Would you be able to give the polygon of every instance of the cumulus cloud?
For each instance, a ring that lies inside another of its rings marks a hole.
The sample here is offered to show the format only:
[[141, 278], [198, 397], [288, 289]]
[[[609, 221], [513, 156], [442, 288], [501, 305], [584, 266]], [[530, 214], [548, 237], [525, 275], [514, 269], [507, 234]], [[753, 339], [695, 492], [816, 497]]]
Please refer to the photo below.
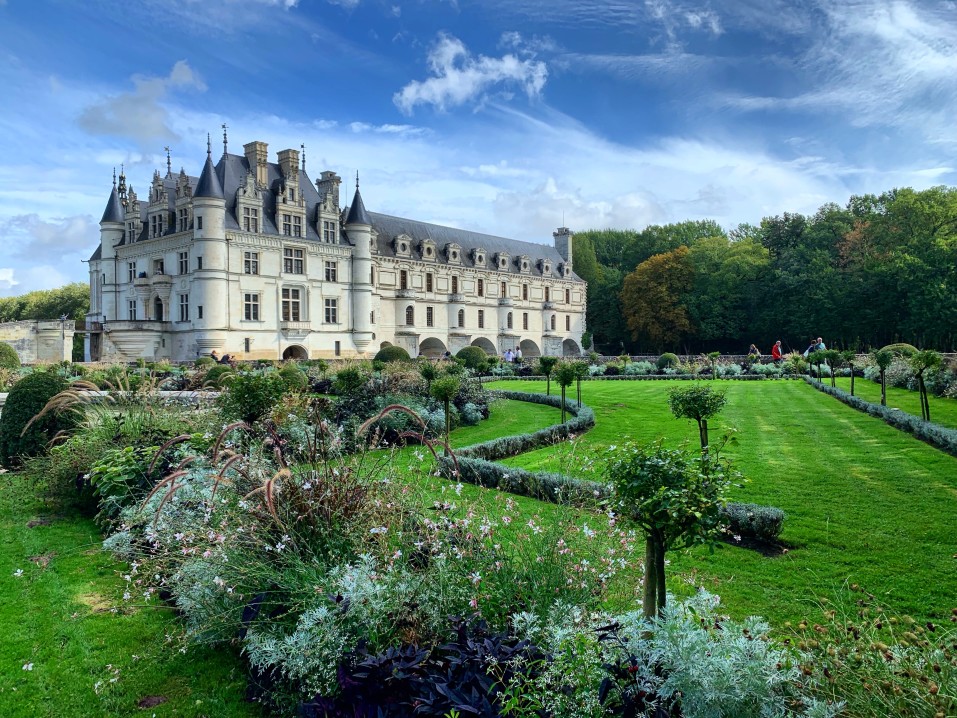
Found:
[[93, 250], [98, 240], [98, 226], [90, 215], [79, 215], [62, 218], [53, 218], [48, 221], [35, 214], [24, 214], [11, 217], [0, 221], [0, 235], [7, 238], [7, 246], [12, 249], [13, 256], [24, 258], [46, 257], [80, 253]]
[[484, 99], [491, 90], [518, 87], [530, 98], [539, 97], [547, 79], [547, 68], [544, 62], [528, 59], [522, 59], [510, 53], [498, 58], [487, 57], [483, 55], [473, 56], [459, 39], [447, 34], [441, 34], [429, 54], [428, 64], [433, 76], [423, 81], [412, 81], [393, 96], [394, 103], [406, 114], [410, 114], [417, 104], [432, 105], [440, 110], [462, 105], [471, 101]]
[[[15, 278], [15, 271], [13, 268], [5, 267], [0, 267], [0, 292], [7, 292], [17, 286], [19, 283]], [[0, 5], [3, 5], [3, 0], [0, 0]]]
[[205, 91], [206, 86], [201, 77], [191, 68], [186, 60], [180, 60], [173, 67], [167, 77], [149, 77], [135, 74], [132, 78], [135, 90], [109, 97], [84, 109], [78, 119], [80, 127], [92, 134], [129, 138], [144, 146], [160, 140], [180, 139], [171, 128], [169, 112], [164, 104], [172, 91], [186, 89]]

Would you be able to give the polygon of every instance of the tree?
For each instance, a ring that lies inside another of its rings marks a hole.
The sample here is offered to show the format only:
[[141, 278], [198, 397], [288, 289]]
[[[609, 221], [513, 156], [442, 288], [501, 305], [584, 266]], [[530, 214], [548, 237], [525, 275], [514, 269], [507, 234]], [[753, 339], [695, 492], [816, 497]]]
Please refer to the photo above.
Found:
[[939, 368], [942, 364], [942, 357], [938, 352], [931, 350], [921, 350], [914, 354], [909, 361], [917, 379], [921, 405], [922, 415], [922, 419], [929, 422], [931, 419], [925, 379], [925, 371]]
[[444, 402], [445, 420], [445, 455], [449, 456], [450, 412], [450, 408], [451, 402], [458, 393], [461, 385], [460, 379], [456, 376], [444, 376], [433, 381], [430, 390], [431, 395], [436, 399]]
[[546, 376], [547, 384], [546, 394], [550, 394], [550, 383], [551, 375], [558, 362], [558, 357], [543, 356], [539, 358], [539, 370], [542, 375]]
[[683, 418], [694, 419], [698, 425], [702, 455], [707, 456], [709, 448], [708, 425], [708, 420], [718, 415], [727, 402], [726, 393], [722, 391], [716, 391], [712, 387], [702, 384], [683, 387], [676, 387], [668, 392], [669, 405], [673, 414], [677, 418]]
[[641, 264], [625, 278], [621, 292], [622, 309], [633, 339], [649, 341], [657, 351], [670, 347], [676, 347], [691, 334], [692, 327], [684, 299], [693, 287], [693, 268], [689, 259], [689, 250], [685, 247], [680, 247], [674, 251], [652, 257]]
[[879, 374], [881, 390], [881, 405], [886, 406], [886, 371], [894, 360], [894, 353], [887, 349], [880, 349], [872, 352], [872, 357], [879, 370]]
[[566, 408], [565, 404], [566, 396], [566, 388], [574, 382], [576, 377], [576, 370], [574, 365], [566, 362], [561, 362], [558, 366], [555, 372], [556, 376], [556, 380], [561, 389], [561, 420], [564, 424], [566, 417]]
[[577, 395], [577, 403], [580, 408], [581, 406], [581, 383], [582, 379], [588, 376], [588, 363], [584, 361], [577, 361], [572, 364], [575, 372]]
[[[829, 367], [832, 388], [836, 386], [836, 369], [839, 365], [841, 361], [842, 353], [836, 350], [829, 349], [816, 352], [814, 353], [820, 355], [820, 360]], [[820, 369], [819, 371], [819, 380], [820, 378]]]
[[421, 376], [426, 382], [426, 389], [427, 393], [430, 392], [432, 383], [439, 375], [438, 369], [435, 363], [428, 359], [424, 359], [418, 368]]
[[850, 391], [852, 397], [855, 393], [855, 364], [857, 356], [853, 350], [847, 350], [840, 352], [840, 362], [850, 368]]
[[730, 468], [703, 455], [697, 457], [688, 451], [664, 449], [659, 443], [644, 447], [628, 444], [612, 450], [605, 467], [605, 475], [613, 487], [620, 511], [640, 526], [646, 537], [643, 607], [644, 617], [651, 619], [661, 614], [666, 605], [665, 556], [667, 551], [713, 541], [721, 526], [720, 510], [733, 477]]

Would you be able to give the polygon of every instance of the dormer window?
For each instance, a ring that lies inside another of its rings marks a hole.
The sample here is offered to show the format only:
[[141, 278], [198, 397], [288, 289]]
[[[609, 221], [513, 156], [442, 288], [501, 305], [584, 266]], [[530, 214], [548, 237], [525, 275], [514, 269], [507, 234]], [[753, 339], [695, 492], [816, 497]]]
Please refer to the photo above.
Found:
[[450, 263], [457, 264], [461, 263], [462, 251], [460, 245], [454, 243], [450, 243], [445, 246], [446, 259]]
[[496, 254], [496, 262], [497, 268], [501, 271], [508, 271], [509, 267], [509, 263], [510, 257], [507, 253], [500, 252]]
[[481, 248], [475, 248], [472, 253], [473, 259], [475, 266], [480, 267], [486, 267], [487, 252]]
[[531, 265], [529, 257], [526, 255], [522, 255], [516, 259], [516, 263], [519, 269], [523, 273], [529, 273]]
[[549, 260], [540, 260], [539, 264], [541, 271], [544, 276], [551, 276], [551, 264]]
[[419, 250], [422, 260], [433, 261], [437, 258], [437, 253], [435, 243], [429, 239], [425, 239], [419, 245]]
[[393, 243], [394, 249], [397, 256], [409, 257], [411, 253], [411, 237], [405, 234], [401, 234], [396, 236]]
[[570, 265], [566, 262], [559, 263], [559, 272], [562, 276], [567, 277], [571, 277], [571, 269]]

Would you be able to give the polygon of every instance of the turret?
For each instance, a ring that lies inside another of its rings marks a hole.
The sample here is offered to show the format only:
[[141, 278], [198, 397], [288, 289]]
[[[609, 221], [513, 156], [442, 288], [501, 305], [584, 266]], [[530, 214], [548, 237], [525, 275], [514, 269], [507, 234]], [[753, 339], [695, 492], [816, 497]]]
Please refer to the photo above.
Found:
[[[208, 140], [207, 157], [193, 196], [193, 245], [190, 260], [192, 264], [190, 293], [192, 302], [197, 308], [202, 307], [202, 319], [196, 314], [192, 325], [200, 331], [197, 335], [197, 352], [203, 355], [212, 349], [221, 347], [225, 338], [225, 332], [219, 333], [214, 330], [226, 330], [226, 303], [223, 299], [226, 275], [226, 250], [225, 227], [226, 202], [222, 185], [211, 158], [211, 147]], [[213, 330], [207, 333], [201, 330]]]
[[352, 271], [353, 307], [352, 315], [354, 342], [358, 351], [364, 353], [372, 340], [371, 308], [372, 304], [371, 254], [372, 232], [372, 222], [365, 208], [359, 189], [357, 176], [355, 194], [344, 227], [349, 239], [353, 246]]
[[[117, 319], [116, 294], [116, 246], [122, 242], [124, 235], [124, 210], [117, 189], [115, 171], [114, 173], [113, 186], [106, 206], [100, 222], [100, 242], [99, 261], [96, 265], [101, 281], [98, 287], [99, 297], [92, 297], [96, 284], [91, 284], [91, 307], [100, 306], [103, 317], [109, 319]], [[95, 263], [91, 260], [91, 272]]]

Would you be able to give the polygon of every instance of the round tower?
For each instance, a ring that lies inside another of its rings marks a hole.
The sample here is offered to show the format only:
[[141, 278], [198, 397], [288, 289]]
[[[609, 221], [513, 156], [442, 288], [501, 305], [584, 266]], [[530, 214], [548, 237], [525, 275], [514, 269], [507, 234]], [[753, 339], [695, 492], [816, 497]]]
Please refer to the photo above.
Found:
[[[113, 185], [108, 202], [100, 222], [100, 259], [98, 268], [101, 280], [99, 288], [99, 297], [93, 296], [97, 283], [91, 283], [91, 307], [100, 307], [100, 313], [105, 320], [115, 320], [120, 318], [117, 313], [116, 292], [117, 283], [116, 246], [122, 242], [124, 235], [124, 210], [117, 191], [115, 171]], [[93, 271], [93, 262], [91, 262], [91, 271]]]
[[359, 190], [357, 174], [356, 190], [344, 228], [353, 246], [352, 259], [352, 311], [353, 341], [358, 352], [365, 354], [373, 338], [371, 317], [372, 305], [372, 222], [364, 206]]
[[[207, 159], [193, 195], [193, 247], [190, 259], [192, 266], [190, 285], [191, 303], [197, 307], [193, 323], [197, 354], [202, 355], [223, 347], [226, 341], [227, 311], [226, 293], [228, 289], [225, 228], [226, 201], [222, 184], [211, 159], [211, 149], [208, 139]], [[201, 306], [202, 318], [198, 317]]]

